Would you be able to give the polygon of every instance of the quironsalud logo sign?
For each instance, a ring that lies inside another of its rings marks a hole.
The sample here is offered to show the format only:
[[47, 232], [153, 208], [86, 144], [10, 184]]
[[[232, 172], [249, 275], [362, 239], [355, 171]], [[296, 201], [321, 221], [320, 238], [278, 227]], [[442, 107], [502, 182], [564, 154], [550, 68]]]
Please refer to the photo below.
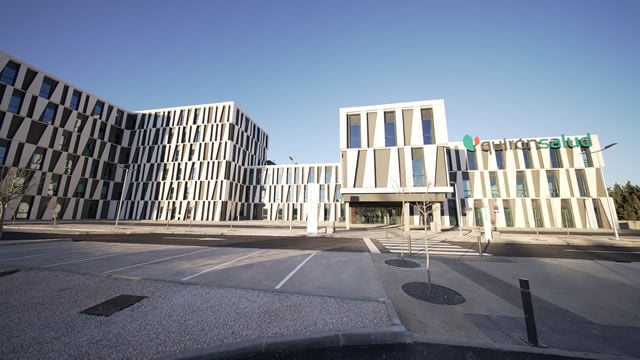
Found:
[[487, 152], [520, 149], [544, 149], [549, 148], [556, 149], [560, 148], [591, 147], [593, 144], [590, 133], [583, 137], [566, 137], [564, 134], [559, 137], [535, 139], [502, 140], [494, 141], [483, 141], [477, 136], [472, 138], [469, 134], [463, 136], [463, 144], [468, 151], [476, 151], [478, 144], [481, 150]]

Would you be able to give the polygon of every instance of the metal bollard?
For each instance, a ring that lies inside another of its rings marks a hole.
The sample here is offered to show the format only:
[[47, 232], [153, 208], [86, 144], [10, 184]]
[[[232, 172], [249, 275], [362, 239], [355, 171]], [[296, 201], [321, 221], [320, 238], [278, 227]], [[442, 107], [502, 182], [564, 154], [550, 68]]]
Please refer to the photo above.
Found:
[[540, 346], [538, 340], [537, 332], [530, 289], [528, 279], [520, 278], [519, 281], [522, 301], [527, 333], [527, 339], [530, 344], [537, 347]]

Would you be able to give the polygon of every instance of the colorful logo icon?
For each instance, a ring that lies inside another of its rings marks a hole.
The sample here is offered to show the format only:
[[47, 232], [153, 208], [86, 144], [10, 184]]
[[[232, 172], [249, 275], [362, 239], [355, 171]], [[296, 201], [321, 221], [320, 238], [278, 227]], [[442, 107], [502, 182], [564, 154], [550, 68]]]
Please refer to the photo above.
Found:
[[476, 150], [476, 144], [477, 146], [480, 142], [480, 138], [476, 136], [477, 137], [473, 138], [469, 135], [468, 134], [463, 136], [463, 143], [467, 150], [472, 151], [472, 152]]

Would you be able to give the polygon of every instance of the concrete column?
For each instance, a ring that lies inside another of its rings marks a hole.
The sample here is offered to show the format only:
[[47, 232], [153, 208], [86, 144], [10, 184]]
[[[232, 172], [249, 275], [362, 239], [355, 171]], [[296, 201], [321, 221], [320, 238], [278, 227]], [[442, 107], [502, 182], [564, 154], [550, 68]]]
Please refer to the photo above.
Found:
[[436, 203], [432, 205], [432, 221], [431, 230], [435, 232], [440, 232], [442, 227], [442, 218], [440, 214], [441, 214], [441, 203]]
[[345, 215], [345, 221], [346, 229], [349, 230], [350, 230], [351, 220], [351, 215], [350, 204], [349, 202], [345, 202], [345, 212], [344, 217]]

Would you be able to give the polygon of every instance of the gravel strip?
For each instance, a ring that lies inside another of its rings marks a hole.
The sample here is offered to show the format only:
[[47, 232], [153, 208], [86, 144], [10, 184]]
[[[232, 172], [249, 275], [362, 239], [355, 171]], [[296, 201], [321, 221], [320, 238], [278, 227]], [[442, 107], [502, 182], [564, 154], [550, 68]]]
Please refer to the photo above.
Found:
[[[144, 359], [168, 356], [190, 350], [264, 337], [311, 334], [331, 330], [335, 331], [359, 328], [375, 328], [392, 326], [384, 303], [378, 302], [228, 288], [223, 288], [145, 280], [136, 280], [44, 270], [24, 270], [0, 279], [0, 359], [112, 359], [129, 358]], [[140, 295], [149, 297], [140, 302], [108, 317], [79, 314], [82, 310], [121, 294]]]

